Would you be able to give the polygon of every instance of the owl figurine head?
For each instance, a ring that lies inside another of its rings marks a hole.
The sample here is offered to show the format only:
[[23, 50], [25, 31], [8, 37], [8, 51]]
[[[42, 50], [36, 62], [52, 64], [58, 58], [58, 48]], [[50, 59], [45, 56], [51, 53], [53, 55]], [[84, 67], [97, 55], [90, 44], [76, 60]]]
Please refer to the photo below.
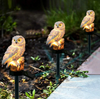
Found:
[[17, 46], [25, 46], [25, 40], [23, 36], [19, 35], [15, 36], [12, 38], [12, 45]]
[[95, 12], [92, 10], [88, 10], [86, 13], [86, 15], [88, 15], [92, 17], [95, 17]]
[[55, 21], [54, 27], [55, 29], [64, 30], [65, 30], [65, 24], [61, 21], [57, 21], [56, 23]]

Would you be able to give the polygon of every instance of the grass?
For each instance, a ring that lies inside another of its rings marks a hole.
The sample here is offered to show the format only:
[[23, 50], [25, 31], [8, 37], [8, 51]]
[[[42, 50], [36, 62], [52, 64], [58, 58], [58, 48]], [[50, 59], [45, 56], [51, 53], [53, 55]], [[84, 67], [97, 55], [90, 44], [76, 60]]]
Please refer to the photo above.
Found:
[[[65, 0], [58, 0], [60, 1], [53, 0], [49, 0], [49, 8], [48, 10], [44, 9], [45, 13], [46, 13], [47, 21], [47, 25], [53, 27], [55, 22], [58, 21], [63, 21], [65, 24], [66, 34], [64, 35], [68, 36], [71, 35], [71, 34], [79, 31], [80, 32], [79, 30], [83, 31], [80, 29], [80, 25], [83, 18], [86, 14], [86, 11], [90, 9], [94, 10], [96, 14], [95, 25], [96, 23], [95, 27], [96, 25], [96, 29], [98, 29], [98, 27], [100, 19], [100, 5], [99, 0], [88, 0], [85, 2], [84, 3], [82, 7], [83, 0], [82, 2], [78, 1], [76, 5], [76, 2], [73, 0], [69, 0], [71, 1]], [[78, 10], [77, 6], [81, 7]], [[78, 4], [79, 2], [81, 3], [79, 4]], [[82, 35], [81, 33], [80, 35]]]

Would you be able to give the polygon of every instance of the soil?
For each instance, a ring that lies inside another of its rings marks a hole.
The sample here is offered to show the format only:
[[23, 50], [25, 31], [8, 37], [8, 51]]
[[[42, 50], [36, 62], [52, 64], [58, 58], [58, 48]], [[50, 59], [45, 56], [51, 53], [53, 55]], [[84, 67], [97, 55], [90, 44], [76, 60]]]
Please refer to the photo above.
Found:
[[[45, 95], [44, 93], [43, 95], [43, 89], [47, 89], [46, 88], [52, 80], [53, 83], [56, 83], [56, 53], [52, 52], [52, 51], [45, 43], [47, 38], [48, 37], [43, 35], [41, 30], [45, 25], [46, 27], [46, 18], [44, 13], [39, 13], [33, 12], [35, 13], [22, 11], [17, 13], [16, 13], [13, 15], [18, 24], [17, 29], [18, 33], [25, 37], [26, 41], [26, 50], [24, 54], [25, 60], [25, 65], [24, 72], [22, 76], [19, 76], [19, 91], [22, 94], [26, 92], [33, 91], [34, 88], [36, 91], [36, 97], [41, 97]], [[82, 48], [80, 43], [79, 45], [77, 42], [70, 40], [69, 41], [66, 37], [65, 40], [65, 44], [63, 52], [65, 54], [60, 54], [62, 57], [60, 64], [60, 70], [63, 71], [64, 69], [71, 70], [72, 70], [71, 66], [71, 64], [75, 67], [72, 69], [76, 70], [80, 65], [89, 55], [90, 54], [84, 52], [87, 52], [87, 45], [84, 45], [84, 43]], [[0, 64], [0, 82], [2, 82], [6, 85], [8, 89], [14, 91], [14, 76], [9, 75], [9, 68], [6, 68], [4, 65], [2, 68], [1, 63]], [[11, 34], [7, 35], [6, 34], [4, 38], [0, 38], [0, 62], [2, 61], [2, 56], [3, 58], [4, 53], [8, 47], [11, 43], [11, 40], [14, 35], [17, 35], [15, 30]], [[93, 45], [92, 48], [93, 51], [99, 47], [100, 45], [100, 41], [99, 41]], [[80, 53], [85, 53], [83, 57], [82, 56], [83, 61], [80, 61], [80, 59], [75, 60], [74, 59], [80, 55]], [[96, 41], [100, 38], [92, 34], [92, 42]], [[40, 60], [36, 61], [34, 61], [30, 58], [32, 57], [36, 57], [39, 56], [40, 58]], [[44, 71], [48, 71], [51, 73], [45, 77], [42, 76]], [[46, 64], [48, 64], [50, 68], [39, 68], [42, 64], [43, 65], [46, 67]], [[35, 35], [33, 32], [35, 31], [39, 31], [40, 33], [39, 35]], [[27, 36], [27, 31], [29, 31], [30, 29], [32, 33], [28, 35]], [[69, 61], [73, 61], [71, 60], [74, 60], [75, 61], [70, 64], [68, 64]], [[60, 83], [65, 79], [65, 78], [61, 79], [60, 78]], [[0, 88], [4, 87], [4, 85], [0, 84]], [[73, 52], [75, 52], [75, 55], [72, 55]], [[66, 59], [69, 57], [71, 59]], [[34, 35], [31, 34], [33, 33]], [[75, 38], [74, 35], [73, 37]], [[30, 35], [32, 36], [29, 36]], [[26, 72], [28, 73], [25, 73]]]

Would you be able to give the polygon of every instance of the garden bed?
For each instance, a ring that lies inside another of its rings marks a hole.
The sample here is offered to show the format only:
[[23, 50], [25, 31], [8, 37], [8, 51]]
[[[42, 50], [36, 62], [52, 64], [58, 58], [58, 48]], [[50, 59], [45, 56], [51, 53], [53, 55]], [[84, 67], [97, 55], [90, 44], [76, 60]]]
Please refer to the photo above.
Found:
[[[48, 97], [51, 93], [57, 86], [53, 85], [56, 84], [57, 84], [56, 79], [56, 54], [52, 52], [52, 50], [46, 44], [47, 34], [43, 34], [42, 32], [44, 32], [39, 28], [41, 27], [42, 29], [42, 26], [36, 24], [36, 28], [35, 26], [35, 22], [33, 22], [35, 28], [32, 27], [33, 24], [31, 22], [30, 26], [26, 26], [29, 24], [24, 20], [27, 20], [26, 18], [22, 19], [23, 18], [21, 17], [26, 15], [23, 13], [24, 14], [19, 13], [20, 15], [20, 17], [16, 17], [20, 19], [20, 20], [16, 21], [18, 22], [18, 25], [17, 30], [19, 31], [20, 35], [24, 36], [26, 40], [26, 50], [24, 54], [25, 60], [25, 68], [22, 76], [19, 77], [19, 89], [20, 97], [23, 96], [25, 96], [25, 92], [33, 91], [35, 89], [36, 92], [35, 97], [37, 99], [40, 97], [43, 99], [45, 99], [45, 97]], [[77, 69], [84, 60], [89, 57], [88, 48], [88, 41], [86, 37], [83, 41], [78, 38], [78, 33], [79, 35], [80, 31], [77, 31], [68, 37], [65, 36], [65, 43], [64, 50], [62, 54], [60, 54], [60, 74], [59, 85], [66, 77], [70, 76], [72, 77], [77, 76], [81, 76], [86, 77], [86, 75], [80, 71], [76, 72]], [[15, 91], [14, 84], [14, 77], [10, 75], [9, 74], [9, 67], [7, 70], [5, 66], [3, 67], [1, 66], [1, 62], [0, 64], [0, 88], [11, 90], [14, 98], [14, 89]], [[14, 35], [16, 35], [15, 31], [11, 34], [7, 35], [6, 34], [4, 38], [0, 38], [0, 61], [2, 61], [2, 56], [3, 58], [4, 53], [9, 45], [11, 44], [11, 40]], [[92, 35], [92, 52], [96, 50], [100, 45], [100, 41], [98, 36]], [[33, 17], [37, 17], [32, 15], [30, 16], [25, 16], [30, 18], [29, 19], [30, 20], [32, 20]], [[52, 27], [48, 27], [49, 31], [53, 28]], [[52, 88], [49, 90], [47, 87], [47, 86], [51, 86], [48, 88]], [[31, 57], [33, 57], [34, 60], [33, 61]], [[26, 14], [28, 15], [29, 13], [27, 12]], [[41, 20], [42, 20], [41, 18], [40, 22], [41, 24]], [[39, 13], [38, 18], [40, 15]], [[25, 99], [26, 97], [22, 98]], [[25, 26], [25, 28], [22, 27]]]
[[[25, 95], [25, 92], [33, 91], [34, 88], [36, 92], [36, 97], [41, 97], [43, 98], [48, 96], [48, 94], [44, 93], [43, 92], [44, 89], [47, 89], [47, 86], [49, 86], [51, 81], [53, 83], [51, 84], [56, 84], [56, 54], [52, 52], [52, 50], [45, 44], [47, 37], [40, 37], [36, 38], [26, 38], [26, 50], [24, 54], [25, 60], [25, 67], [24, 71], [27, 71], [28, 74], [26, 76], [24, 75], [19, 77], [19, 91], [21, 95]], [[79, 60], [81, 59], [79, 58], [75, 59], [77, 57], [81, 54], [79, 53], [83, 53], [87, 51], [87, 47], [86, 46], [82, 48], [80, 47], [78, 48], [79, 44], [78, 46], [74, 43], [70, 41], [66, 40], [66, 37], [65, 40], [65, 48], [63, 53], [64, 53], [60, 66], [61, 74], [60, 72], [61, 76], [60, 83], [68, 76], [68, 74], [73, 77], [78, 75], [73, 72], [80, 66], [80, 64], [83, 62]], [[0, 85], [1, 89], [2, 87], [4, 88], [6, 84], [7, 86], [7, 88], [12, 91], [14, 92], [14, 77], [9, 75], [9, 69], [6, 69], [5, 65], [3, 68], [0, 68], [0, 82], [2, 82], [5, 84]], [[4, 53], [9, 45], [10, 45], [12, 35], [11, 37], [11, 35], [7, 38], [3, 39], [0, 44], [0, 59], [2, 59]], [[98, 41], [98, 46], [96, 42], [92, 47], [93, 49], [91, 50], [94, 50], [99, 47], [99, 43], [100, 41]], [[94, 36], [92, 40], [92, 42], [98, 40], [98, 37], [96, 36]], [[88, 55], [86, 52], [82, 58], [86, 59], [88, 56]], [[35, 59], [33, 61], [31, 57], [34, 57]], [[64, 75], [64, 70], [67, 73], [65, 74]], [[49, 57], [51, 57], [52, 60], [51, 61]], [[75, 60], [72, 62], [71, 62], [74, 58]], [[36, 60], [35, 56], [36, 57], [38, 58]], [[47, 55], [51, 54], [50, 55], [50, 56]], [[62, 56], [61, 54], [60, 56]], [[73, 69], [74, 71], [72, 71]], [[37, 57], [38, 56], [40, 57]]]

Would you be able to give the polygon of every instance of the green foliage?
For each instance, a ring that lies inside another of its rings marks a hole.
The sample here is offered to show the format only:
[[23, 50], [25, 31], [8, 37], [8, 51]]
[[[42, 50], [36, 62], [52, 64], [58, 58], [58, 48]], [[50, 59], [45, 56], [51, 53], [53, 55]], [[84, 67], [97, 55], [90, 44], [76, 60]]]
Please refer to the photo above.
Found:
[[0, 99], [11, 99], [12, 97], [13, 96], [11, 92], [6, 89], [4, 89], [0, 88]]
[[32, 92], [32, 95], [31, 92], [25, 92], [26, 96], [30, 99], [35, 99], [35, 88]]
[[[69, 76], [74, 77], [83, 77], [84, 78], [89, 76], [85, 73], [88, 73], [88, 71], [83, 71], [77, 70], [79, 71], [73, 71], [75, 70], [67, 71], [65, 68], [65, 70], [60, 72], [60, 76], [61, 78], [65, 78]], [[73, 64], [72, 67], [73, 68], [74, 68]]]
[[42, 68], [45, 69], [45, 67], [46, 66], [42, 65], [38, 68]]
[[6, 33], [11, 33], [16, 26], [16, 22], [13, 21], [12, 13], [15, 11], [21, 10], [20, 9], [17, 5], [16, 7], [13, 0], [1, 0], [0, 3], [0, 26], [1, 36], [4, 37], [2, 36]]
[[8, 6], [10, 10], [12, 7], [12, 0], [8, 0]]
[[70, 32], [68, 33], [66, 34], [69, 35], [71, 31], [70, 30], [72, 29], [74, 32], [75, 30], [80, 28], [80, 26], [79, 28], [80, 24], [78, 24], [78, 18], [75, 12], [73, 10], [72, 14], [68, 15], [66, 14], [68, 13], [60, 12], [54, 12], [54, 11], [50, 13], [47, 17], [47, 23], [48, 25], [53, 27], [53, 26], [56, 21], [60, 21], [59, 20], [64, 22], [66, 26], [65, 28], [67, 29], [65, 30]]
[[50, 69], [50, 67], [47, 63], [44, 67], [43, 63], [39, 68], [43, 68], [45, 70], [46, 69]]
[[42, 77], [45, 78], [50, 75], [48, 74], [50, 73], [43, 73]]
[[60, 75], [60, 77], [63, 78], [65, 78], [69, 76], [67, 73], [66, 69], [65, 68], [63, 73], [61, 70]]
[[74, 67], [73, 63], [72, 65], [71, 63], [71, 69], [75, 68]]
[[86, 78], [84, 77], [88, 77], [88, 75], [84, 74], [89, 72], [87, 71], [79, 71], [81, 70], [76, 71], [72, 70], [69, 75], [72, 76], [76, 76]]
[[57, 87], [57, 85], [52, 83], [50, 80], [50, 84], [51, 85], [47, 86], [47, 88], [43, 90], [43, 94], [44, 92], [48, 97]]
[[13, 31], [13, 30], [16, 26], [16, 22], [13, 22], [13, 20], [11, 16], [9, 15], [10, 16], [5, 17], [7, 16], [1, 16], [0, 19], [0, 28], [1, 28], [4, 27], [2, 28], [6, 31], [4, 32], [9, 32]]
[[[60, 1], [53, 0], [49, 0], [49, 7], [51, 7], [47, 10], [44, 10], [46, 14], [47, 20], [47, 25], [53, 27], [55, 22], [58, 21], [63, 21], [65, 24], [66, 32], [65, 36], [68, 36], [73, 33], [77, 33], [77, 31], [80, 32], [79, 36], [83, 36], [79, 38], [82, 38], [84, 36], [80, 31], [80, 25], [83, 18], [86, 14], [86, 11], [90, 9], [95, 11], [96, 15], [96, 18], [95, 23], [98, 24], [99, 24], [100, 20], [100, 3], [99, 3], [100, 1], [98, 0], [91, 0], [93, 1], [89, 0], [85, 1], [84, 2], [83, 4], [83, 0], [79, 1], [81, 0], [77, 0], [78, 3], [75, 2], [75, 0], [58, 0]], [[79, 8], [76, 7], [79, 6]]]
[[31, 59], [35, 61], [39, 61], [41, 58], [40, 59], [38, 55], [37, 57], [31, 57]]
[[[66, 27], [65, 27], [67, 32], [69, 32], [65, 35], [67, 35], [71, 34], [72, 31], [75, 31], [79, 29], [80, 27], [81, 18], [80, 17], [82, 14], [81, 12], [79, 17], [76, 12], [75, 11], [74, 9], [73, 11], [73, 7], [74, 3], [73, 5], [73, 0], [71, 0], [70, 6], [68, 6], [68, 4], [67, 0], [61, 0], [63, 1], [60, 0], [59, 3], [58, 7], [59, 6], [58, 8], [56, 5], [57, 0], [56, 2], [54, 1], [50, 1], [50, 9], [46, 11], [45, 10], [47, 18], [47, 22], [48, 26], [52, 26], [53, 27], [55, 22], [58, 21], [63, 21], [64, 22]], [[62, 5], [61, 4], [63, 4], [63, 8]], [[68, 8], [68, 12], [67, 10]]]
[[73, 57], [75, 54], [75, 52], [73, 52], [72, 55]]
[[17, 11], [21, 10], [21, 8], [17, 6], [16, 6], [14, 10]]

